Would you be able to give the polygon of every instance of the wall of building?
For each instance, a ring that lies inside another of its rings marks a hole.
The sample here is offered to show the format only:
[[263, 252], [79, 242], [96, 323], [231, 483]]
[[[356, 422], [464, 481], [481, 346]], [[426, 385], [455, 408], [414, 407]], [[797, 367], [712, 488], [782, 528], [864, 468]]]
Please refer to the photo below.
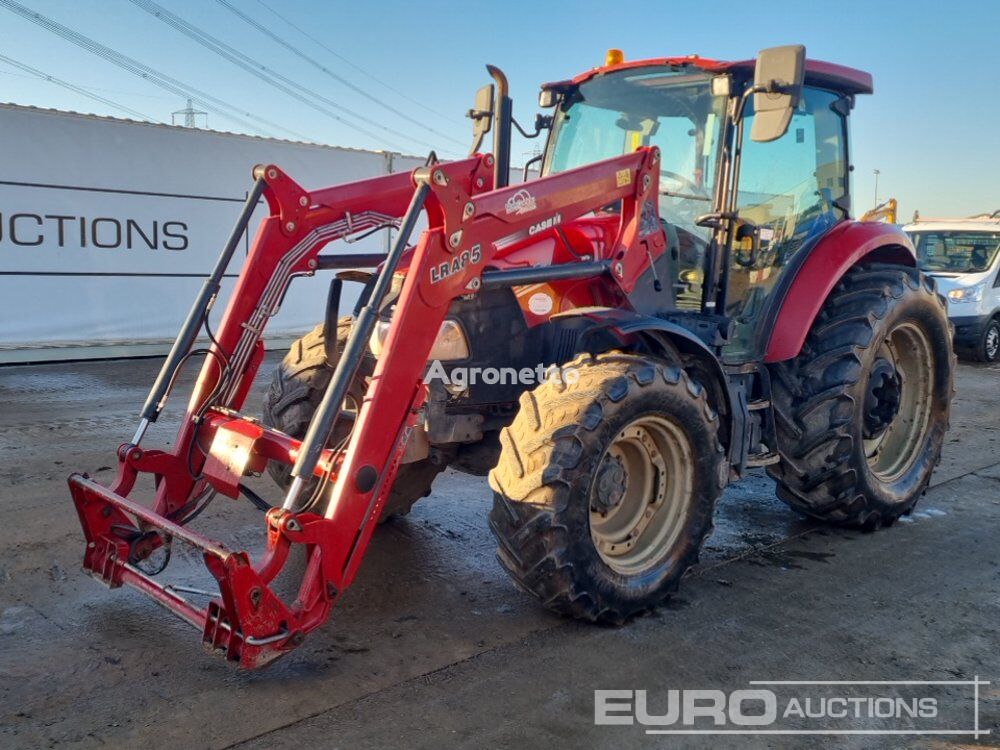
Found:
[[[413, 168], [423, 162], [419, 158], [265, 139], [203, 130], [149, 124], [0, 104], [0, 363], [109, 356], [142, 356], [166, 351], [204, 278], [211, 269], [239, 213], [251, 183], [251, 167], [257, 163], [276, 163], [307, 190]], [[268, 326], [268, 337], [286, 342], [322, 319], [327, 287], [323, 276], [294, 280], [280, 311]], [[377, 252], [385, 249], [385, 232], [354, 244], [329, 247], [336, 252]], [[242, 256], [235, 257], [215, 315], [220, 316]], [[358, 285], [345, 284], [344, 310], [355, 301]], [[251, 226], [267, 213], [262, 204]]]

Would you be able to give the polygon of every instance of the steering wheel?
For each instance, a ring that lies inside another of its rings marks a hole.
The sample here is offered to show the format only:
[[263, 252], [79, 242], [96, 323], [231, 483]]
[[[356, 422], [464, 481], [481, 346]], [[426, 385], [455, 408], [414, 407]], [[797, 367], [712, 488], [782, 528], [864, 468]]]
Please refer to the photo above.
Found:
[[691, 194], [700, 198], [710, 198], [704, 188], [698, 186], [692, 180], [685, 176], [668, 170], [661, 170], [660, 175], [662, 181], [664, 177], [678, 182]]

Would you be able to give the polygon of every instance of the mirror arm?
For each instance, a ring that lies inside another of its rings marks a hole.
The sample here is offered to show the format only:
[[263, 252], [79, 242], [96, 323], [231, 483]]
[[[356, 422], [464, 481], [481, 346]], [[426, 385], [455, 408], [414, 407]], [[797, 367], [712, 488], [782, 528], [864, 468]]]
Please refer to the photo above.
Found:
[[535, 131], [529, 134], [520, 124], [516, 119], [512, 117], [511, 121], [516, 128], [524, 138], [529, 139], [537, 138], [544, 130], [551, 128], [552, 122], [552, 117], [538, 114], [535, 121]]
[[728, 212], [723, 211], [719, 212], [712, 212], [701, 215], [695, 218], [694, 222], [696, 226], [715, 229], [722, 227], [736, 220], [739, 216], [734, 212]]
[[544, 153], [540, 153], [529, 160], [525, 164], [523, 170], [522, 182], [528, 182], [528, 177], [529, 167], [533, 164], [542, 161], [544, 157]]

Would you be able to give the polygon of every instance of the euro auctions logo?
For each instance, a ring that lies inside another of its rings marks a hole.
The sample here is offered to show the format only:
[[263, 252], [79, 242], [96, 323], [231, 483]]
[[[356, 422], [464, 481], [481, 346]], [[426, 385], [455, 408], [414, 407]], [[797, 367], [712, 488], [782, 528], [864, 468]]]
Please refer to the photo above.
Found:
[[770, 690], [737, 690], [729, 693], [719, 690], [667, 690], [660, 706], [645, 690], [595, 690], [595, 725], [629, 725], [635, 723], [651, 727], [680, 725], [693, 726], [705, 721], [715, 726], [733, 725], [747, 727], [771, 726], [778, 718], [777, 696]]
[[594, 724], [600, 726], [639, 726], [649, 735], [967, 735], [976, 739], [990, 733], [980, 725], [979, 702], [981, 687], [991, 684], [976, 678], [972, 680], [931, 681], [751, 681], [748, 688], [727, 691], [715, 689], [671, 689], [655, 691], [640, 689], [600, 689], [594, 691]]

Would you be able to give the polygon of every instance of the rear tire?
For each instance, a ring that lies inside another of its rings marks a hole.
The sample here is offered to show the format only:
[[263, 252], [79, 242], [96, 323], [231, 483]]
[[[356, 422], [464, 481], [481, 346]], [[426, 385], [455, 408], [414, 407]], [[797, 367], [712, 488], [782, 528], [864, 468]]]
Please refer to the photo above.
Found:
[[[324, 326], [319, 325], [294, 343], [274, 373], [272, 383], [265, 394], [262, 414], [264, 424], [301, 440], [304, 436], [332, 376], [336, 362], [327, 362]], [[380, 517], [380, 524], [391, 517], [408, 514], [416, 501], [430, 494], [433, 481], [446, 465], [423, 460], [401, 465]], [[369, 378], [374, 370], [375, 359], [366, 351], [345, 400], [344, 411], [356, 411], [366, 392]], [[267, 470], [280, 488], [287, 489], [291, 482], [291, 466], [271, 460]], [[337, 322], [337, 357], [342, 352], [353, 320], [348, 315]], [[349, 435], [353, 423], [340, 418], [328, 446], [336, 446]], [[304, 487], [302, 496], [310, 498], [318, 480], [313, 480]]]
[[714, 505], [724, 483], [724, 454], [717, 436], [718, 418], [707, 403], [704, 389], [678, 368], [638, 356], [613, 353], [592, 357], [585, 355], [564, 366], [579, 374], [574, 383], [551, 379], [520, 397], [520, 409], [512, 424], [501, 432], [501, 456], [489, 479], [495, 499], [488, 523], [498, 543], [497, 558], [516, 584], [556, 612], [587, 620], [619, 624], [629, 617], [660, 604], [676, 590], [683, 574], [696, 562], [702, 543], [711, 530]]
[[777, 497], [803, 513], [836, 524], [873, 529], [891, 524], [900, 516], [911, 511], [928, 484], [948, 429], [955, 361], [945, 300], [937, 294], [932, 280], [915, 269], [898, 266], [873, 266], [851, 269], [827, 298], [797, 359], [771, 366], [772, 392], [781, 461], [767, 469], [777, 483]]

